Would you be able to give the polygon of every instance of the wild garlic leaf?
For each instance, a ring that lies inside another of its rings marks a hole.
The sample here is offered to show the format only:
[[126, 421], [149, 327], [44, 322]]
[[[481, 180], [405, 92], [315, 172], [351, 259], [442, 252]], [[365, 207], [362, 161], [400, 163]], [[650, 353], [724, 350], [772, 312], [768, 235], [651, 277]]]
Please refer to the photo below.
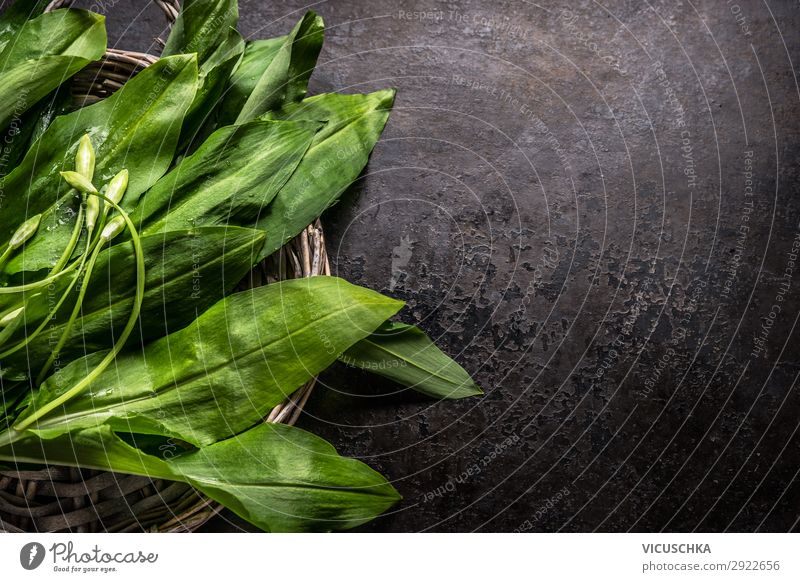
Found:
[[446, 399], [459, 399], [483, 394], [483, 392], [461, 366], [445, 354], [417, 327], [401, 323], [387, 322], [371, 335], [355, 344], [339, 358], [342, 362], [388, 378], [398, 383], [435, 398]]
[[80, 138], [86, 133], [90, 134], [97, 158], [95, 181], [100, 185], [111, 179], [122, 167], [130, 171], [130, 181], [122, 205], [128, 212], [136, 206], [140, 195], [159, 179], [171, 164], [184, 116], [195, 94], [197, 82], [196, 58], [192, 55], [181, 55], [161, 59], [137, 75], [112, 96], [98, 103], [57, 118], [33, 145], [21, 163], [5, 178], [4, 189], [16, 195], [6, 197], [0, 218], [0, 244], [8, 240], [21, 217], [43, 212], [43, 230], [22, 254], [8, 263], [5, 270], [11, 274], [26, 271], [38, 271], [52, 266], [64, 249], [71, 234], [75, 218], [77, 197], [68, 195], [69, 187], [59, 176], [60, 170], [72, 170], [75, 152]]
[[171, 31], [162, 54], [166, 56], [178, 54], [197, 53], [199, 69], [199, 85], [198, 90], [186, 116], [181, 133], [180, 150], [184, 150], [190, 142], [201, 143], [197, 133], [219, 101], [230, 76], [244, 52], [244, 41], [235, 29], [238, 19], [238, 2], [234, 0], [190, 0], [182, 3], [179, 15]]
[[204, 63], [209, 57], [226, 39], [230, 30], [236, 27], [238, 20], [238, 0], [184, 0], [179, 14], [167, 40], [162, 55], [167, 56], [182, 54], [196, 53], [200, 64]]
[[195, 145], [202, 144], [210, 132], [204, 128], [213, 128], [212, 113], [222, 98], [224, 90], [232, 72], [239, 62], [244, 51], [244, 41], [236, 30], [230, 29], [228, 35], [200, 66], [199, 75], [199, 87], [194, 99], [186, 115], [182, 129], [179, 150], [183, 151], [196, 149]]
[[306, 152], [321, 124], [307, 121], [290, 122], [257, 121], [239, 126], [231, 126], [218, 130], [192, 155], [184, 159], [168, 174], [158, 181], [142, 199], [132, 218], [146, 235], [191, 225], [251, 225], [262, 215], [264, 207], [268, 205], [295, 170]]
[[22, 26], [28, 21], [42, 14], [50, 0], [15, 0], [6, 8], [0, 14], [0, 51], [4, 50], [6, 45], [19, 31]]
[[[274, 45], [272, 40], [258, 45], [254, 52], [263, 59], [256, 64], [251, 57], [245, 62], [246, 75], [251, 79], [260, 73], [255, 84], [239, 75], [232, 79], [235, 90], [230, 99], [226, 98], [222, 108], [222, 123], [244, 123], [270, 111], [278, 109], [286, 104], [301, 100], [306, 95], [308, 82], [314, 68], [323, 43], [324, 31], [324, 23], [321, 17], [310, 10], [295, 26], [290, 34], [285, 37], [276, 51], [272, 51]], [[243, 103], [241, 98], [246, 95], [246, 99]]]
[[350, 529], [372, 520], [400, 500], [399, 494], [381, 475], [360, 461], [340, 457], [333, 446], [317, 436], [297, 428], [279, 424], [262, 424], [238, 436], [203, 448], [195, 453], [179, 457], [170, 462], [189, 483], [252, 523], [269, 532], [308, 532]]
[[82, 429], [50, 438], [43, 438], [28, 430], [12, 445], [0, 446], [0, 461], [7, 460], [16, 463], [55, 464], [142, 475], [153, 478], [187, 482], [215, 501], [222, 503], [251, 523], [269, 532], [311, 532], [349, 529], [370, 521], [401, 499], [394, 488], [379, 474], [360, 461], [339, 456], [333, 447], [324, 440], [298, 428], [276, 424], [261, 424], [239, 435], [172, 458], [162, 458], [143, 452], [126, 441], [137, 444], [136, 435], [127, 435], [124, 441], [108, 424]]
[[235, 122], [244, 105], [254, 90], [259, 80], [287, 39], [287, 35], [269, 39], [246, 41], [242, 57], [227, 82], [223, 99], [218, 105], [219, 124], [224, 125], [229, 125]]
[[[135, 337], [147, 342], [184, 328], [203, 312], [231, 291], [250, 270], [263, 243], [264, 235], [258, 231], [233, 227], [204, 227], [171, 231], [157, 235], [143, 236], [141, 240], [145, 258], [145, 294], [140, 317], [140, 331]], [[91, 278], [80, 316], [71, 328], [69, 338], [59, 356], [61, 366], [88, 353], [112, 348], [132, 308], [135, 294], [136, 262], [131, 243], [117, 244], [100, 254]], [[26, 378], [32, 365], [34, 375], [39, 371], [35, 367], [47, 359], [55, 341], [61, 336], [75, 301], [76, 288], [71, 297], [49, 322], [47, 328], [18, 353], [0, 360], [0, 364], [12, 378]], [[69, 282], [59, 282], [53, 293], [29, 300], [25, 315], [26, 325], [6, 346], [31, 335], [48, 315], [55, 297], [60, 297]]]
[[[235, 434], [257, 423], [266, 413], [311, 378], [326, 368], [346, 349], [369, 334], [401, 307], [402, 303], [334, 277], [316, 277], [282, 282], [231, 295], [198, 317], [190, 326], [121, 356], [83, 393], [39, 419], [35, 427], [46, 439], [76, 429], [106, 423], [118, 430], [175, 437], [200, 447]], [[29, 408], [20, 415], [20, 422], [71, 387], [104, 356], [100, 352], [75, 361], [47, 380], [32, 398]]]
[[272, 254], [317, 218], [340, 197], [344, 190], [356, 180], [367, 163], [370, 153], [379, 139], [389, 115], [395, 96], [395, 90], [383, 90], [368, 94], [345, 95], [337, 94], [321, 94], [287, 106], [281, 110], [264, 115], [264, 119], [305, 120], [325, 121], [326, 125], [315, 136], [309, 149], [295, 171], [257, 223], [257, 227], [265, 231], [267, 238], [261, 257]]
[[106, 48], [106, 35], [104, 17], [84, 10], [57, 10], [27, 21], [11, 35], [0, 54], [0, 128], [5, 128], [15, 116], [19, 116], [92, 61], [102, 56]]

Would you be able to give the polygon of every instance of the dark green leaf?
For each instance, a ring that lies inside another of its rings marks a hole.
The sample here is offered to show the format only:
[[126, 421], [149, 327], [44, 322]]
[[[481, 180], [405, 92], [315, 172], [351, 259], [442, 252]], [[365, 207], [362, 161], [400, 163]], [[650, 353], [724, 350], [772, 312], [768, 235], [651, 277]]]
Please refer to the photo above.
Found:
[[171, 464], [195, 487], [249, 521], [267, 531], [283, 532], [323, 531], [349, 529], [370, 521], [400, 500], [398, 493], [381, 475], [359, 461], [340, 457], [329, 443], [309, 433], [296, 428], [278, 424], [263, 424], [237, 437], [206, 447], [196, 453], [176, 458]]
[[74, 110], [69, 84], [64, 84], [50, 94], [18, 118], [13, 119], [2, 138], [6, 146], [0, 159], [0, 177], [6, 175], [18, 165], [31, 146], [44, 132], [58, 115], [62, 115]]
[[26, 22], [41, 15], [51, 0], [16, 0], [0, 14], [0, 51], [4, 50], [6, 45], [19, 31]]
[[324, 210], [337, 201], [341, 194], [358, 176], [367, 163], [369, 155], [380, 136], [389, 115], [395, 95], [394, 90], [384, 90], [364, 95], [326, 94], [315, 96], [268, 115], [265, 119], [311, 120], [327, 122], [324, 128], [316, 134], [308, 151], [296, 170], [258, 222], [258, 227], [266, 232], [267, 240], [261, 256], [266, 257], [277, 250], [322, 214]]
[[186, 158], [172, 171], [160, 180], [142, 199], [132, 218], [136, 224], [140, 224], [144, 233], [152, 233], [195, 225], [234, 224], [253, 224], [292, 174], [308, 148], [321, 124], [312, 122], [280, 122], [258, 121], [238, 126], [230, 126], [217, 131], [192, 155]]
[[[258, 231], [233, 227], [203, 227], [142, 237], [146, 271], [145, 295], [140, 318], [141, 326], [139, 339], [148, 341], [179, 330], [191, 323], [196, 317], [231, 291], [251, 269], [265, 236]], [[67, 342], [59, 357], [61, 367], [87, 353], [111, 348], [125, 323], [133, 305], [136, 279], [135, 258], [131, 243], [117, 245], [99, 255], [79, 317], [72, 328]], [[14, 378], [27, 377], [29, 369], [35, 375], [62, 333], [72, 308], [77, 290], [72, 291], [72, 301], [67, 301], [51, 321], [46, 329], [23, 350], [2, 360], [3, 369]], [[45, 318], [70, 281], [63, 281], [51, 291], [36, 299], [29, 299], [25, 314], [26, 325], [7, 346], [30, 335]]]
[[235, 29], [238, 19], [238, 0], [184, 0], [180, 13], [170, 33], [163, 51], [163, 56], [196, 53], [199, 63], [204, 63], [209, 57], [227, 38], [231, 29]]
[[340, 361], [386, 377], [415, 390], [436, 398], [456, 399], [479, 395], [483, 393], [462, 367], [444, 353], [417, 327], [399, 323], [387, 322], [373, 334], [355, 344], [340, 357]]
[[238, 18], [237, 0], [190, 0], [182, 4], [181, 11], [171, 32], [163, 52], [163, 56], [190, 53], [197, 53], [199, 66], [199, 88], [186, 117], [181, 134], [180, 147], [183, 151], [190, 142], [199, 143], [196, 134], [206, 121], [211, 111], [217, 104], [232, 72], [238, 63], [244, 51], [244, 42], [235, 28]]
[[179, 148], [182, 152], [191, 142], [200, 143], [207, 137], [207, 133], [199, 129], [204, 126], [210, 127], [212, 111], [218, 104], [232, 72], [241, 59], [244, 49], [244, 42], [238, 32], [231, 29], [228, 36], [200, 66], [199, 88], [185, 119], [181, 134], [181, 144]]
[[33, 146], [20, 165], [5, 178], [4, 187], [5, 198], [0, 201], [0, 242], [6, 242], [24, 217], [43, 212], [42, 231], [22, 253], [5, 267], [8, 273], [40, 270], [52, 266], [63, 250], [70, 236], [75, 218], [76, 197], [68, 195], [69, 188], [59, 175], [59, 171], [73, 169], [74, 156], [80, 136], [89, 132], [96, 151], [97, 161], [95, 180], [100, 187], [124, 167], [130, 171], [130, 181], [122, 205], [127, 211], [135, 207], [140, 195], [159, 179], [170, 165], [177, 143], [183, 117], [195, 93], [197, 81], [196, 57], [183, 55], [161, 59], [136, 76], [112, 96], [101, 102], [56, 119]]
[[282, 36], [270, 39], [250, 41], [245, 43], [245, 49], [242, 57], [230, 78], [224, 93], [224, 98], [219, 107], [219, 122], [223, 125], [233, 124], [264, 73], [288, 37]]
[[[142, 351], [123, 355], [90, 386], [90, 390], [40, 418], [36, 426], [42, 435], [53, 435], [106, 422], [120, 431], [175, 437], [198, 446], [215, 442], [248, 428], [308, 380], [329, 366], [343, 351], [369, 334], [401, 307], [402, 303], [333, 277], [316, 277], [279, 283], [232, 295], [216, 304], [185, 329], [146, 345]], [[104, 356], [101, 352], [74, 362], [50, 378], [33, 397], [30, 407], [20, 416], [21, 420], [63, 393], [84, 376]]]
[[[243, 75], [238, 75], [232, 80], [235, 90], [223, 106], [223, 122], [231, 122], [235, 117], [236, 123], [243, 123], [252, 120], [265, 113], [279, 108], [286, 104], [301, 100], [306, 95], [307, 85], [323, 43], [324, 31], [324, 22], [315, 12], [308, 12], [295, 26], [291, 33], [284, 38], [279, 48], [273, 52], [274, 40], [263, 43], [251, 52], [251, 57], [244, 62], [245, 68], [243, 72], [252, 78], [260, 68], [262, 72], [250, 91], [251, 81], [243, 80]], [[262, 60], [258, 64], [252, 58], [254, 54]], [[247, 94], [247, 100], [242, 104], [240, 98]]]
[[106, 48], [104, 17], [83, 10], [57, 10], [25, 22], [6, 43], [0, 57], [0, 128], [6, 126], [86, 65], [102, 56]]
[[106, 424], [48, 438], [39, 438], [31, 431], [12, 444], [0, 448], [0, 459], [18, 463], [56, 464], [143, 475], [153, 478], [187, 482], [265, 531], [277, 532], [324, 531], [352, 528], [367, 522], [386, 510], [400, 499], [394, 488], [380, 475], [359, 461], [340, 457], [331, 445], [310, 433], [284, 425], [262, 424], [240, 435], [167, 460], [145, 453], [126, 442]]

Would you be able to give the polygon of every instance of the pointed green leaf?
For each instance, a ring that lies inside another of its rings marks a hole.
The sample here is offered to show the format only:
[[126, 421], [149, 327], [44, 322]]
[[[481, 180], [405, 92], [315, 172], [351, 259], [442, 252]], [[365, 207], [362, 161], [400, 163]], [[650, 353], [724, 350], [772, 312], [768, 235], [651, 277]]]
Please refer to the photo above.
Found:
[[236, 437], [208, 446], [192, 454], [179, 457], [170, 463], [194, 486], [255, 525], [272, 532], [305, 532], [349, 529], [364, 524], [387, 510], [400, 499], [399, 494], [381, 475], [359, 461], [340, 457], [333, 446], [317, 436], [297, 428], [278, 424], [262, 424]]
[[460, 365], [446, 355], [417, 327], [400, 323], [387, 322], [374, 333], [351, 347], [339, 358], [343, 363], [361, 368], [392, 380], [435, 398], [456, 399], [479, 395], [483, 392]]
[[[259, 231], [233, 227], [204, 227], [187, 230], [177, 230], [150, 236], [143, 236], [141, 240], [145, 259], [145, 294], [140, 317], [141, 328], [136, 337], [144, 341], [158, 338], [183, 328], [233, 289], [250, 270], [265, 238]], [[72, 327], [67, 342], [59, 355], [61, 367], [84, 354], [111, 348], [122, 329], [133, 306], [136, 275], [136, 262], [131, 243], [115, 245], [100, 254], [91, 278], [80, 316]], [[24, 350], [0, 360], [7, 374], [14, 378], [23, 378], [38, 372], [38, 366], [47, 359], [53, 346], [64, 330], [78, 291], [74, 288], [71, 297], [49, 322], [46, 329], [28, 344]], [[28, 301], [25, 316], [26, 324], [0, 351], [32, 334], [40, 325], [70, 282], [61, 281], [52, 291]]]
[[[306, 94], [308, 81], [313, 70], [323, 42], [324, 32], [323, 19], [313, 12], [307, 12], [284, 39], [277, 51], [272, 54], [271, 48], [257, 51], [266, 57], [262, 63], [263, 71], [242, 105], [236, 97], [243, 94], [241, 84], [231, 102], [223, 105], [223, 122], [231, 122], [236, 112], [236, 123], [243, 123], [290, 103], [301, 100]], [[250, 60], [247, 67], [254, 73]], [[270, 43], [261, 46], [272, 47]]]
[[184, 0], [178, 18], [173, 26], [163, 51], [163, 56], [196, 53], [199, 63], [204, 63], [207, 59], [227, 37], [230, 29], [235, 28], [238, 21], [238, 0]]
[[219, 103], [232, 72], [241, 59], [244, 49], [244, 42], [238, 32], [231, 29], [228, 36], [200, 66], [199, 88], [186, 116], [181, 133], [180, 150], [193, 149], [192, 143], [200, 144], [207, 138], [208, 134], [204, 127], [212, 127], [212, 112]]
[[238, 63], [244, 51], [244, 41], [235, 29], [238, 18], [237, 0], [191, 0], [182, 3], [181, 10], [168, 38], [163, 56], [190, 53], [197, 53], [199, 66], [199, 88], [188, 112], [181, 132], [180, 149], [184, 150], [190, 142], [201, 143], [196, 137], [197, 132], [206, 121], [211, 111], [217, 104], [232, 72]]
[[[316, 374], [328, 367], [342, 352], [367, 335], [398, 310], [402, 303], [332, 277], [316, 277], [283, 282], [231, 295], [205, 312], [186, 328], [122, 356], [91, 385], [88, 391], [39, 419], [35, 427], [44, 435], [59, 433], [106, 422], [120, 431], [173, 436], [199, 446], [236, 434], [259, 421], [261, 417]], [[104, 356], [100, 353], [75, 361], [49, 379], [33, 397], [30, 406], [20, 417], [20, 421], [67, 390]]]
[[137, 444], [138, 437], [130, 434], [125, 441], [106, 424], [42, 438], [31, 430], [18, 437], [16, 442], [0, 447], [0, 459], [16, 463], [54, 464], [142, 475], [152, 478], [186, 482], [263, 530], [273, 532], [311, 532], [349, 529], [370, 521], [401, 499], [398, 493], [382, 476], [359, 461], [338, 456], [334, 448], [322, 439], [300, 429], [283, 425], [261, 424], [239, 435], [173, 458], [160, 458], [136, 448], [126, 440]]
[[140, 195], [159, 179], [170, 165], [179, 137], [182, 119], [195, 93], [197, 81], [196, 57], [184, 55], [161, 59], [140, 73], [108, 99], [56, 119], [32, 147], [19, 166], [6, 177], [3, 185], [6, 195], [0, 206], [0, 243], [7, 241], [19, 221], [19, 217], [41, 212], [43, 231], [23, 253], [7, 265], [6, 272], [38, 271], [52, 266], [64, 249], [72, 231], [78, 198], [67, 194], [70, 188], [59, 176], [60, 170], [72, 170], [79, 140], [84, 133], [89, 133], [96, 151], [97, 161], [95, 180], [99, 187], [107, 182], [123, 167], [130, 171], [130, 180], [122, 206], [129, 211], [136, 206]]
[[233, 124], [264, 73], [286, 41], [287, 36], [275, 37], [277, 38], [251, 41], [246, 41], [243, 55], [233, 72], [224, 91], [224, 97], [219, 106], [219, 123], [223, 125]]
[[0, 128], [4, 128], [78, 71], [104, 54], [106, 47], [105, 17], [82, 10], [57, 10], [27, 21], [13, 31], [0, 55]]
[[144, 197], [132, 217], [145, 234], [197, 225], [233, 224], [238, 225], [253, 224], [292, 174], [308, 148], [321, 124], [313, 122], [282, 122], [258, 121], [238, 126], [230, 126], [217, 131], [192, 155], [186, 158], [172, 171], [161, 179]]
[[343, 192], [359, 175], [367, 163], [370, 153], [381, 135], [394, 100], [395, 90], [384, 90], [364, 95], [325, 94], [312, 97], [264, 117], [268, 119], [307, 120], [326, 121], [325, 127], [317, 133], [308, 151], [287, 183], [280, 191], [257, 224], [268, 236], [262, 255], [266, 257], [277, 250], [322, 214], [324, 210], [336, 202]]

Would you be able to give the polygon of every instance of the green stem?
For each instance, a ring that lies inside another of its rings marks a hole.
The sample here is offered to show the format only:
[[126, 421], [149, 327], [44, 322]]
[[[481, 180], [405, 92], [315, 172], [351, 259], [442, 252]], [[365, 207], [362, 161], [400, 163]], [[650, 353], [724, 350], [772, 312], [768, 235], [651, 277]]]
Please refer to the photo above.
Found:
[[30, 334], [26, 335], [25, 339], [14, 346], [5, 351], [0, 353], [0, 359], [5, 358], [24, 348], [37, 337], [45, 328], [59, 310], [79, 279], [88, 255], [90, 251], [89, 246], [89, 242], [87, 239], [87, 246], [86, 250], [82, 256], [80, 262], [78, 269], [78, 273], [73, 279], [58, 301], [35, 331]]
[[[16, 430], [12, 428], [0, 434], [0, 448], [7, 446], [21, 439], [22, 435]], [[6, 459], [8, 460], [13, 461], [17, 460], [11, 457]]]
[[[62, 254], [45, 279], [24, 285], [8, 287], [0, 287], [0, 295], [20, 293], [40, 288], [51, 284], [65, 274], [70, 272], [75, 269], [76, 263], [66, 269], [63, 269], [71, 257], [79, 239], [83, 223], [84, 204], [81, 203], [75, 225], [69, 242]], [[5, 258], [11, 254], [11, 250], [9, 246], [6, 251], [0, 259], [0, 268], [4, 267]]]
[[52, 275], [61, 271], [70, 259], [79, 240], [83, 224], [83, 219], [85, 202], [81, 202], [78, 213], [71, 237], [66, 248], [57, 262], [51, 270], [49, 274]]
[[21, 293], [47, 286], [56, 281], [66, 274], [70, 273], [77, 267], [78, 263], [76, 262], [66, 268], [66, 269], [35, 282], [17, 286], [7, 287], [0, 287], [0, 295]]
[[[35, 385], [40, 385], [46, 376], [63, 347], [69, 338], [73, 326], [81, 310], [84, 298], [89, 285], [92, 272], [99, 254], [102, 249], [102, 245], [97, 245], [93, 251], [83, 274], [83, 279], [78, 297], [68, 320], [55, 347], [51, 352], [48, 358], [35, 381]], [[80, 270], [76, 278], [81, 276]]]
[[2, 269], [13, 252], [13, 250], [10, 245], [7, 245], [5, 251], [1, 254], [0, 255], [0, 269]]
[[111, 363], [113, 363], [136, 326], [144, 298], [145, 284], [145, 273], [144, 256], [141, 245], [141, 241], [135, 226], [126, 212], [115, 203], [104, 196], [98, 195], [112, 205], [122, 216], [131, 234], [131, 241], [134, 247], [137, 264], [137, 274], [136, 293], [133, 308], [127, 323], [114, 346], [99, 364], [85, 377], [62, 395], [43, 406], [26, 419], [14, 426], [15, 430], [22, 431], [51, 411], [60, 406], [79, 394], [105, 371]]

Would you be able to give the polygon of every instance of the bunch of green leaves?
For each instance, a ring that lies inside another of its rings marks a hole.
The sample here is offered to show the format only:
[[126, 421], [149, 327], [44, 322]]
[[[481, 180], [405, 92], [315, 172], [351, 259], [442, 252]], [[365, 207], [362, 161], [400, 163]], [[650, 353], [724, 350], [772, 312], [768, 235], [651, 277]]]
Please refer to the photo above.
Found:
[[[416, 327], [388, 321], [403, 303], [332, 277], [312, 277], [236, 292], [248, 272], [319, 217], [361, 173], [387, 122], [395, 91], [307, 96], [307, 85], [323, 42], [323, 20], [309, 11], [285, 37], [245, 42], [235, 29], [238, 16], [236, 0], [185, 1], [161, 58], [104, 101], [45, 121], [24, 156], [3, 177], [0, 209], [0, 462], [62, 464], [185, 481], [266, 531], [316, 531], [354, 527], [378, 516], [400, 498], [391, 484], [363, 463], [338, 456], [329, 444], [297, 428], [262, 423], [265, 414], [337, 360], [368, 370], [437, 398], [461, 398], [481, 393], [468, 374]], [[15, 6], [2, 16], [1, 31], [0, 91], [25, 90], [40, 99], [106, 47], [101, 17], [70, 9], [42, 15]], [[59, 45], [26, 53], [25, 36], [49, 24], [60, 13]], [[15, 72], [24, 65], [36, 71], [40, 59], [65, 56], [46, 83], [36, 75]], [[166, 460], [157, 453], [166, 441], [180, 443], [181, 453]]]

